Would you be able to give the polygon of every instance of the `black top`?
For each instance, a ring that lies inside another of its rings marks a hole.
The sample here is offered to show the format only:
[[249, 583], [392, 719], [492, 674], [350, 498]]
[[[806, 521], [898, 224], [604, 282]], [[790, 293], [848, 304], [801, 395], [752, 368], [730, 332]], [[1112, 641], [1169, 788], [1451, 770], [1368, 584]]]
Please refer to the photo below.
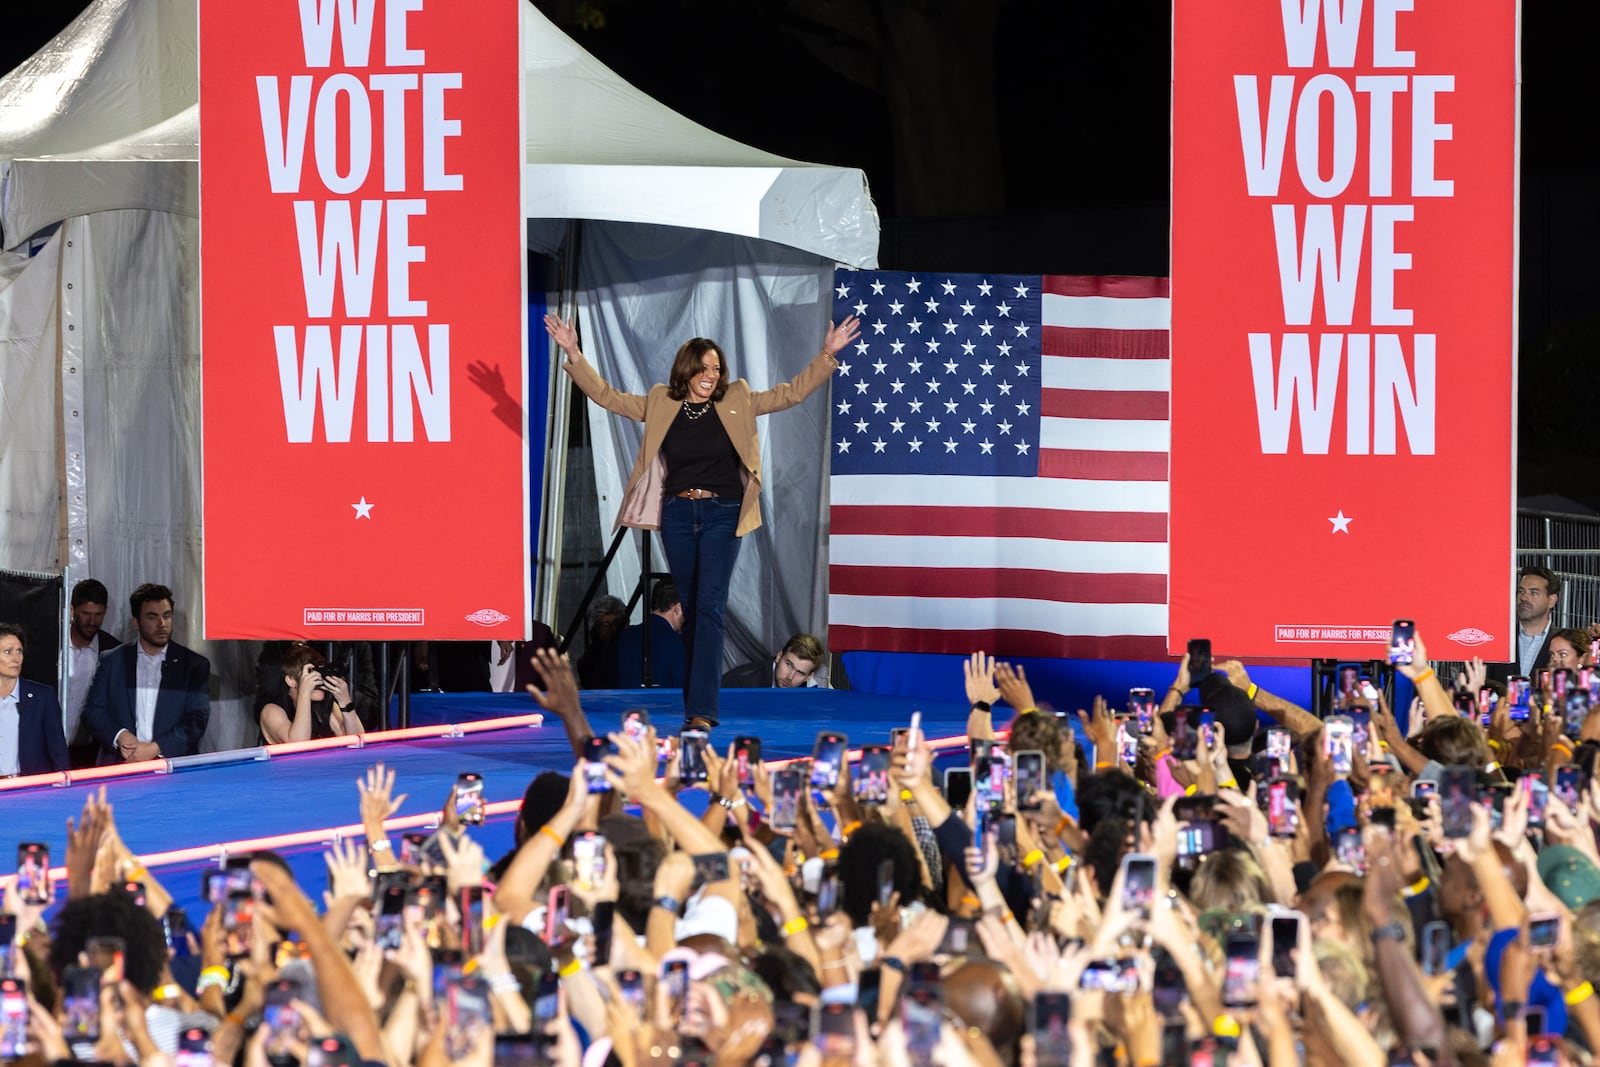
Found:
[[[721, 497], [742, 498], [743, 492], [738, 456], [720, 418], [712, 407], [686, 403], [665, 435], [662, 448], [666, 469], [663, 491], [667, 497], [688, 489], [706, 489]], [[688, 415], [697, 409], [705, 413], [692, 420]]]

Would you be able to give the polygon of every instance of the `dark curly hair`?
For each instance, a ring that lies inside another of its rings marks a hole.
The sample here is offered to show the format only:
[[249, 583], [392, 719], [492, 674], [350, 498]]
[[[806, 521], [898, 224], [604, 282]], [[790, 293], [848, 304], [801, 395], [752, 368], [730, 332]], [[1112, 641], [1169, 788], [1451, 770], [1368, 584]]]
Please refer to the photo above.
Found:
[[124, 977], [142, 994], [148, 997], [160, 984], [168, 960], [162, 925], [149, 911], [121, 892], [110, 892], [70, 899], [56, 916], [49, 953], [49, 965], [58, 983], [66, 968], [77, 964], [90, 939], [101, 937], [121, 939], [125, 944]]

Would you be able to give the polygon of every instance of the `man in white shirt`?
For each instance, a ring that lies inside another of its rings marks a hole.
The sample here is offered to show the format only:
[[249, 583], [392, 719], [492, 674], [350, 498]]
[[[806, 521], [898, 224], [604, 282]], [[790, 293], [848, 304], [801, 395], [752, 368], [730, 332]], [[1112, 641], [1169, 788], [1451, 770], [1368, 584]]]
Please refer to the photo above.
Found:
[[146, 583], [129, 597], [138, 639], [103, 655], [84, 705], [84, 722], [102, 748], [99, 763], [134, 762], [196, 754], [209, 718], [209, 660], [171, 640], [174, 613], [172, 592], [168, 587]]
[[14, 624], [0, 623], [0, 777], [6, 778], [67, 770], [68, 765], [66, 746], [61, 727], [61, 710], [53, 688], [21, 678], [26, 642], [23, 630]]
[[122, 643], [102, 628], [109, 602], [108, 590], [100, 581], [90, 578], [77, 582], [72, 589], [70, 601], [67, 698], [65, 733], [68, 740], [71, 765], [75, 768], [93, 766], [100, 748], [81, 723], [82, 711], [102, 653]]

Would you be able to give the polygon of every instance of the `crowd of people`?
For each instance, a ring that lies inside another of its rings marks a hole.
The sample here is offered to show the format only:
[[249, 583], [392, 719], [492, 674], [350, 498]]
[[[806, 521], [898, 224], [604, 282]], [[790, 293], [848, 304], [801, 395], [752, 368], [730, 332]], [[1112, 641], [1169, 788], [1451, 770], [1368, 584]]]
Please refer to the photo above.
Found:
[[584, 713], [573, 666], [547, 649], [533, 656], [537, 701], [563, 725], [576, 757], [570, 775], [543, 773], [528, 785], [508, 856], [488, 858], [474, 839], [475, 800], [450, 794], [435, 832], [392, 840], [385, 825], [404, 801], [392, 772], [372, 767], [356, 796], [366, 841], [336, 843], [326, 855], [327, 885], [299, 885], [281, 857], [242, 856], [207, 878], [208, 913], [192, 922], [119, 834], [103, 792], [69, 828], [65, 903], [54, 908], [36, 869], [8, 883], [4, 908], [14, 948], [0, 958], [0, 1060], [131, 1063], [688, 1065], [990, 1067], [1586, 1062], [1600, 1037], [1599, 786], [1590, 779], [1600, 736], [1587, 667], [1496, 681], [1472, 663], [1451, 693], [1432, 669], [1420, 633], [1397, 669], [1417, 691], [1404, 726], [1369, 679], [1340, 677], [1321, 717], [1259, 687], [1239, 661], [1180, 666], [1162, 699], [1144, 689], [1073, 715], [1052, 711], [1021, 670], [978, 653], [963, 663], [971, 714], [966, 751], [935, 752], [915, 722], [864, 745], [858, 763], [835, 758], [836, 734], [819, 738], [819, 759], [771, 767], [690, 733], [661, 737], [642, 715], [597, 729]]

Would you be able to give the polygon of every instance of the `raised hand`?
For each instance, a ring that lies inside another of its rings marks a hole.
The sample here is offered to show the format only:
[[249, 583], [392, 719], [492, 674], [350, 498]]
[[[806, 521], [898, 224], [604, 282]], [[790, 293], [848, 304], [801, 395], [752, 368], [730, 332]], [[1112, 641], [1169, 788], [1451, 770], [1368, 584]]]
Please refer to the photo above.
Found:
[[860, 319], [854, 315], [850, 315], [835, 325], [831, 320], [822, 345], [823, 349], [834, 356], [855, 341], [859, 335], [860, 327]]
[[980, 651], [974, 653], [963, 664], [965, 690], [969, 703], [985, 702], [992, 705], [1000, 700], [1001, 692], [995, 682], [996, 664], [994, 658]]
[[583, 355], [578, 347], [578, 341], [575, 326], [552, 313], [547, 313], [544, 317], [544, 324], [551, 338], [566, 355], [570, 363], [583, 363]]
[[381, 762], [368, 769], [363, 779], [358, 779], [357, 783], [360, 794], [360, 808], [363, 825], [369, 837], [384, 835], [383, 822], [398, 811], [409, 794], [390, 799], [395, 782], [395, 773], [393, 769], [386, 769]]
[[1022, 666], [997, 661], [994, 665], [994, 680], [1001, 698], [1016, 711], [1020, 712], [1026, 709], [1036, 707], [1036, 703]]
[[549, 648], [540, 648], [533, 653], [530, 661], [535, 672], [544, 684], [545, 688], [543, 692], [530, 683], [526, 688], [535, 701], [543, 708], [564, 719], [570, 714], [581, 712], [581, 703], [576, 677], [569, 658]]

